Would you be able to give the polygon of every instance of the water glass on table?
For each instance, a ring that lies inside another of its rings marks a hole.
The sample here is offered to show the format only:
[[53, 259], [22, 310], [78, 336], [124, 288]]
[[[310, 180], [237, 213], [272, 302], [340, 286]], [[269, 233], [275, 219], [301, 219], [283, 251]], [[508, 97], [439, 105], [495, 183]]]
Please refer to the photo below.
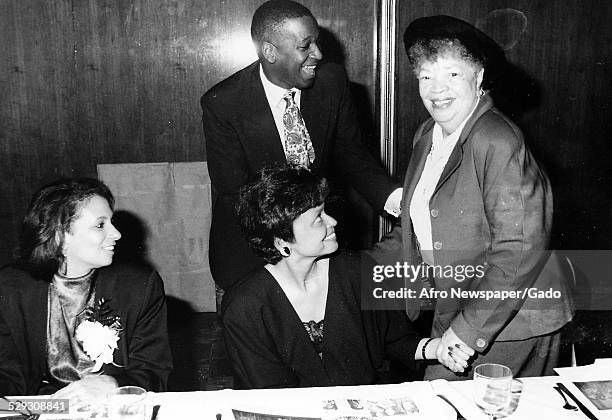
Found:
[[499, 418], [501, 414], [509, 405], [511, 400], [512, 376], [512, 372], [508, 367], [498, 364], [487, 363], [479, 365], [474, 368], [474, 400], [479, 409], [492, 419]]
[[146, 401], [146, 390], [140, 387], [134, 386], [124, 386], [116, 389], [107, 396], [108, 420], [148, 420], [146, 417], [147, 410]]

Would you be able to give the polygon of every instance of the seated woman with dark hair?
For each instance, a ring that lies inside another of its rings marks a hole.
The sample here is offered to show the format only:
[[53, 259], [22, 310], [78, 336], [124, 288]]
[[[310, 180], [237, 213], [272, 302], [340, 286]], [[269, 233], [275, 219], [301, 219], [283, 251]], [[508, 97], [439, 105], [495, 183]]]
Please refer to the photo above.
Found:
[[0, 270], [0, 395], [54, 394], [59, 398], [70, 399], [71, 407], [79, 408], [93, 404], [118, 386], [135, 385], [154, 391], [164, 391], [172, 364], [167, 333], [165, 296], [161, 279], [155, 271], [135, 266], [111, 266], [115, 246], [121, 235], [112, 223], [114, 198], [106, 185], [95, 179], [67, 179], [44, 187], [35, 194], [24, 219], [15, 263]]
[[[261, 170], [258, 181], [242, 188], [237, 210], [243, 231], [253, 249], [269, 262], [265, 267], [244, 279], [223, 297], [223, 322], [227, 349], [240, 385], [250, 388], [328, 386], [368, 384], [377, 382], [376, 371], [385, 357], [396, 359], [411, 367], [416, 359], [436, 357], [437, 339], [423, 348], [428, 339], [419, 340], [403, 311], [365, 311], [361, 309], [361, 268], [367, 263], [359, 253], [346, 253], [331, 256], [338, 248], [334, 228], [336, 221], [325, 212], [324, 204], [328, 191], [327, 181], [302, 168], [280, 167]], [[463, 367], [470, 355], [457, 348], [452, 352]]]

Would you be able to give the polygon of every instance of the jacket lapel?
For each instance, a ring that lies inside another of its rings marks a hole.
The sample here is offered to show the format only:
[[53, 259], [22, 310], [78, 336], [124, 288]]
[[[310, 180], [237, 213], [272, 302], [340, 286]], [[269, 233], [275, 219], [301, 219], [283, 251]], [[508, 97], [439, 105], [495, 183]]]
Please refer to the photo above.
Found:
[[492, 100], [489, 95], [485, 95], [481, 99], [476, 109], [470, 118], [466, 123], [456, 144], [446, 164], [434, 191], [432, 197], [434, 196], [444, 183], [459, 166], [461, 162], [463, 153], [463, 145], [469, 136], [477, 120], [487, 111], [492, 107]]
[[317, 169], [323, 160], [317, 158], [323, 152], [329, 118], [332, 113], [330, 110], [330, 100], [328, 96], [321, 93], [316, 87], [316, 80], [315, 86], [301, 91], [300, 110], [311, 140], [315, 153], [315, 160], [314, 167]]
[[[404, 257], [404, 261], [409, 261], [413, 264], [419, 264], [418, 250], [416, 248], [416, 241], [413, 237], [413, 230], [409, 214], [410, 203], [412, 199], [415, 189], [424, 167], [428, 153], [431, 149], [432, 141], [432, 131], [430, 125], [426, 123], [428, 127], [425, 134], [421, 134], [414, 145], [411, 158], [406, 173], [402, 206], [402, 211], [405, 215], [402, 218], [402, 237]], [[418, 318], [420, 311], [419, 299], [406, 299], [406, 304], [405, 309], [406, 313], [411, 320]], [[423, 284], [419, 281], [412, 283], [406, 278], [406, 287], [414, 291], [419, 297]], [[421, 130], [424, 130], [426, 126], [422, 125]]]
[[297, 372], [308, 372], [310, 376], [314, 377], [315, 383], [324, 384], [329, 384], [330, 380], [323, 367], [323, 363], [317, 354], [311, 341], [300, 319], [283, 290], [271, 274], [267, 273], [268, 281], [272, 282], [268, 298], [276, 318], [285, 321], [278, 323], [278, 334], [275, 338], [282, 354], [283, 359]]
[[[432, 133], [430, 129], [428, 132], [421, 136], [414, 146], [412, 154], [406, 173], [404, 184], [404, 190], [402, 208], [406, 213], [409, 209], [413, 194], [422, 172], [426, 161], [427, 156], [431, 148], [432, 140]], [[409, 221], [409, 216], [404, 218]]]
[[257, 62], [251, 65], [243, 83], [243, 101], [240, 103], [237, 116], [242, 121], [238, 121], [237, 127], [243, 126], [245, 131], [243, 138], [249, 139], [250, 150], [258, 155], [262, 153], [267, 154], [267, 156], [263, 156], [264, 162], [279, 161], [285, 161], [285, 155], [279, 134], [268, 102], [264, 90], [259, 73], [259, 63]]
[[108, 302], [114, 316], [119, 316], [122, 328], [119, 335], [118, 348], [113, 354], [113, 363], [122, 366], [126, 365], [129, 359], [129, 339], [128, 334], [132, 334], [134, 320], [128, 318], [129, 307], [124, 300], [125, 298], [129, 303], [129, 296], [125, 296], [125, 289], [121, 290], [118, 286], [119, 279], [116, 271], [104, 267], [96, 270], [95, 277], [95, 293], [94, 298], [97, 303], [102, 297]]
[[431, 194], [433, 198], [437, 192], [446, 181], [451, 175], [459, 166], [461, 162], [463, 153], [462, 147], [463, 143], [460, 139], [455, 145], [447, 162], [444, 168], [439, 180], [433, 193]]

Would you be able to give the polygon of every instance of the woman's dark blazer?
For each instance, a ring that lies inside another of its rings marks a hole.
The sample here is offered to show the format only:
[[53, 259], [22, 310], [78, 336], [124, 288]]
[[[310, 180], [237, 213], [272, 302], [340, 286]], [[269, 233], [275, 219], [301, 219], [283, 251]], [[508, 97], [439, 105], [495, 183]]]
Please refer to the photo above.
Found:
[[[495, 108], [491, 96], [485, 95], [467, 122], [445, 167], [429, 203], [435, 265], [443, 267], [464, 265], [483, 266], [485, 273], [482, 278], [474, 277], [463, 282], [435, 277], [435, 288], [450, 293], [453, 288], [480, 292], [515, 291], [522, 293], [530, 288], [545, 291], [550, 289], [561, 292], [561, 299], [541, 299], [522, 296], [512, 299], [438, 299], [431, 336], [439, 336], [450, 326], [457, 336], [476, 351], [484, 352], [493, 341], [522, 340], [550, 333], [559, 329], [571, 319], [573, 310], [570, 288], [557, 254], [547, 251], [552, 221], [553, 199], [549, 181], [527, 148], [520, 129]], [[428, 119], [415, 134], [412, 154], [406, 173], [402, 206], [404, 213], [400, 224], [370, 253], [380, 264], [395, 264], [397, 260], [416, 265], [421, 263], [416, 239], [410, 217], [406, 214], [432, 144], [433, 119]], [[419, 314], [419, 299], [407, 300], [407, 311], [413, 320]], [[407, 285], [415, 288], [418, 282]]]
[[231, 289], [223, 298], [223, 321], [227, 350], [240, 386], [248, 388], [305, 387], [371, 384], [376, 382], [376, 368], [380, 367], [385, 356], [401, 361], [410, 368], [415, 368], [414, 354], [419, 340], [404, 311], [361, 311], [361, 277], [364, 272], [371, 282], [371, 265], [362, 264], [359, 254], [344, 253], [330, 259], [328, 293], [324, 322], [323, 358], [319, 357], [300, 319], [282, 289], [267, 270], [263, 269], [244, 279], [239, 286]]
[[[114, 354], [114, 363], [119, 366], [104, 364], [100, 372], [115, 377], [119, 386], [136, 385], [151, 391], [165, 391], [167, 384], [167, 379], [172, 366], [167, 330], [165, 297], [161, 277], [153, 270], [131, 265], [114, 265], [96, 270], [95, 299], [105, 298], [116, 315], [120, 316], [122, 328], [117, 349]], [[46, 370], [46, 342], [49, 282], [36, 279], [25, 271], [11, 267], [5, 267], [0, 272], [0, 395], [34, 395], [39, 393]]]

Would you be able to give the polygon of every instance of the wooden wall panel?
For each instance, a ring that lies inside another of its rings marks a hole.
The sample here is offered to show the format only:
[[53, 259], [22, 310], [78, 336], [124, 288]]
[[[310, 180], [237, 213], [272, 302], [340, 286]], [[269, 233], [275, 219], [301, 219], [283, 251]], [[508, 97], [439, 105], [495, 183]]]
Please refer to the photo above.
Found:
[[[612, 249], [612, 195], [609, 187], [612, 182], [608, 160], [612, 150], [609, 134], [612, 130], [611, 108], [612, 80], [610, 76], [612, 35], [610, 2], [603, 0], [568, 0], [563, 2], [522, 0], [413, 0], [399, 2], [398, 40], [402, 37], [404, 29], [415, 18], [437, 14], [452, 15], [474, 24], [508, 47], [506, 53], [515, 70], [513, 78], [508, 77], [502, 93], [494, 97], [504, 112], [510, 115], [525, 133], [528, 144], [536, 156], [544, 165], [552, 181], [555, 197], [555, 212], [553, 246], [568, 249]], [[412, 137], [419, 124], [428, 116], [418, 96], [417, 82], [409, 69], [401, 41], [398, 50], [398, 88], [397, 93], [399, 117], [397, 121], [399, 173], [403, 174], [410, 154]], [[510, 19], [506, 9], [513, 9], [525, 15], [527, 26], [522, 36], [517, 37], [517, 19]], [[514, 36], [516, 44], [509, 42]]]
[[0, 3], [0, 43], [3, 47], [1, 55], [0, 92], [0, 199], [0, 228], [2, 235], [0, 247], [3, 256], [8, 255], [15, 242], [18, 223], [27, 204], [29, 197], [36, 186], [57, 176], [68, 163], [68, 149], [66, 145], [69, 129], [67, 123], [72, 107], [70, 103], [72, 68], [68, 65], [71, 60], [72, 33], [64, 23], [70, 21], [71, 11], [70, 3], [65, 1], [50, 2], [4, 1]]
[[[200, 161], [206, 158], [201, 122], [200, 96], [216, 83], [253, 61], [255, 56], [250, 40], [250, 23], [253, 12], [263, 0], [3, 0], [0, 4], [0, 118], [0, 229], [0, 264], [7, 262], [17, 238], [18, 223], [33, 192], [40, 186], [61, 176], [95, 176], [96, 163], [128, 163], [170, 161]], [[374, 39], [376, 2], [372, 0], [341, 1], [304, 0], [325, 29], [326, 53], [336, 61], [344, 61], [366, 113], [372, 115], [374, 94]]]

